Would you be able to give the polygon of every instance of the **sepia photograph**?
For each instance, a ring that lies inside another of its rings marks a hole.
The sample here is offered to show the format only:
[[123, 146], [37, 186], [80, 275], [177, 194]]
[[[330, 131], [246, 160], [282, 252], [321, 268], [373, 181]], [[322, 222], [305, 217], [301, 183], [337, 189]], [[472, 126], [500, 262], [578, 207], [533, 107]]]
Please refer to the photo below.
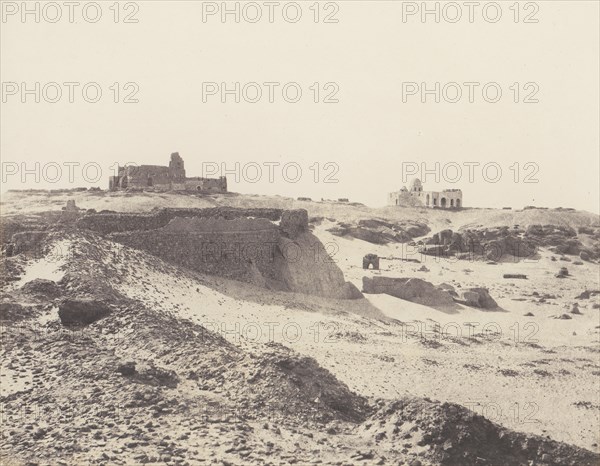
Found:
[[0, 1], [0, 466], [312, 466], [600, 466], [600, 0], [403, 1], [399, 0], [129, 0]]

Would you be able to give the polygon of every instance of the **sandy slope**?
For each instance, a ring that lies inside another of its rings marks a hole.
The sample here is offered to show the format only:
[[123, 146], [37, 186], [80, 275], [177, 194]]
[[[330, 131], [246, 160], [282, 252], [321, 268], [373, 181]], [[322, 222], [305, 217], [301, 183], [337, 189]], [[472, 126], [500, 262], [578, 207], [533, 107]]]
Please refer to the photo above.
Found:
[[[599, 344], [600, 310], [591, 306], [598, 301], [574, 299], [585, 289], [600, 289], [597, 264], [551, 261], [548, 251], [543, 251], [539, 260], [488, 265], [482, 262], [450, 261], [418, 256], [409, 246], [397, 245], [376, 246], [362, 241], [336, 237], [327, 231], [334, 223], [324, 219], [313, 231], [328, 248], [347, 279], [361, 288], [362, 276], [377, 274], [395, 277], [416, 276], [437, 284], [445, 282], [457, 287], [486, 286], [503, 309], [492, 313], [460, 306], [453, 312], [444, 312], [384, 295], [366, 295], [364, 300], [341, 301], [283, 292], [267, 292], [259, 287], [186, 271], [147, 254], [99, 239], [62, 243], [63, 248], [84, 251], [76, 263], [30, 261], [15, 288], [34, 278], [60, 279], [68, 267], [107, 271], [105, 279], [119, 292], [162, 315], [175, 317], [178, 324], [189, 320], [217, 333], [234, 346], [255, 354], [269, 354], [272, 341], [282, 344], [314, 359], [357, 393], [390, 400], [406, 394], [459, 403], [511, 429], [543, 435], [599, 452], [600, 434], [600, 348]], [[149, 210], [155, 207], [199, 207], [212, 205], [294, 207], [308, 208], [311, 216], [330, 217], [338, 221], [378, 217], [394, 220], [425, 220], [434, 231], [482, 223], [486, 226], [540, 223], [587, 225], [597, 222], [597, 216], [585, 212], [464, 210], [460, 212], [426, 211], [422, 209], [380, 209], [332, 204], [302, 203], [284, 198], [221, 196], [202, 198], [164, 194], [84, 193], [44, 196], [13, 193], [3, 197], [3, 214], [27, 214], [48, 209], [60, 209], [69, 198], [75, 198], [79, 207], [118, 210]], [[2, 364], [2, 395], [14, 394], [36, 383], [32, 368], [20, 368], [11, 362], [31, 358], [26, 349], [12, 354], [10, 366]], [[241, 437], [222, 426], [205, 426], [188, 442], [198, 450], [213, 448], [218, 457], [227, 458], [224, 445]], [[256, 437], [277, 438], [277, 448], [294, 450], [294, 443], [307, 442], [307, 448], [322, 449], [330, 462], [345, 449], [335, 445], [344, 441], [334, 436], [326, 446], [284, 429], [284, 440], [269, 429]], [[146, 346], [119, 347], [116, 356], [144, 358], [164, 364], [168, 355], [159, 358], [151, 340]], [[380, 273], [360, 269], [362, 255], [372, 252], [384, 257]], [[42, 311], [40, 324], [44, 329], [59, 327], [55, 308]], [[192, 398], [196, 386], [186, 379], [177, 389], [178, 396]], [[577, 301], [583, 315], [572, 315], [571, 321], [551, 318], [568, 312]], [[173, 438], [195, 428], [188, 417], [181, 429], [170, 424]], [[571, 276], [560, 281], [553, 276], [559, 267], [568, 266]], [[526, 273], [529, 280], [503, 280], [503, 273]], [[52, 357], [70, 357], [70, 351], [55, 348], [50, 346]], [[94, 359], [90, 349], [89, 364], [114, 364], [113, 359]], [[126, 455], [125, 439], [113, 449]], [[421, 263], [403, 262], [402, 258], [420, 259]], [[219, 398], [223, 395], [217, 391], [203, 394]], [[540, 295], [555, 295], [539, 303]], [[92, 256], [86, 255], [90, 248], [99, 248]], [[430, 271], [418, 271], [424, 264]], [[142, 417], [135, 425], [148, 422]]]
[[[419, 276], [437, 283], [487, 286], [505, 312], [486, 312], [462, 306], [451, 314], [384, 295], [366, 295], [366, 300], [338, 301], [288, 293], [267, 293], [262, 289], [237, 282], [186, 272], [138, 251], [126, 250], [126, 260], [108, 262], [115, 270], [113, 284], [120, 292], [145, 304], [199, 324], [241, 347], [263, 352], [267, 342], [281, 343], [315, 359], [358, 393], [391, 399], [405, 393], [463, 404], [512, 429], [544, 435], [594, 450], [598, 450], [599, 404], [597, 387], [600, 370], [598, 353], [599, 309], [592, 309], [591, 302], [580, 301], [581, 315], [573, 315], [573, 320], [557, 320], [550, 317], [566, 312], [581, 291], [595, 287], [593, 264], [570, 267], [574, 277], [560, 281], [552, 274], [558, 266], [545, 255], [539, 262], [527, 264], [437, 263], [429, 258], [425, 263], [431, 272], [416, 272], [420, 264], [385, 261], [381, 274], [392, 276]], [[336, 258], [348, 278], [359, 286], [365, 272], [356, 266], [364, 251], [374, 251], [392, 256], [397, 248], [388, 246], [376, 248], [360, 241], [337, 238], [340, 248]], [[527, 281], [507, 281], [500, 278], [502, 273], [515, 270], [530, 275]], [[545, 304], [533, 303], [531, 293], [534, 289], [541, 294], [552, 293], [558, 297]], [[316, 232], [326, 244], [329, 239], [323, 224]], [[114, 245], [114, 250], [124, 255], [122, 247]], [[534, 313], [532, 317], [522, 316], [527, 311]]]

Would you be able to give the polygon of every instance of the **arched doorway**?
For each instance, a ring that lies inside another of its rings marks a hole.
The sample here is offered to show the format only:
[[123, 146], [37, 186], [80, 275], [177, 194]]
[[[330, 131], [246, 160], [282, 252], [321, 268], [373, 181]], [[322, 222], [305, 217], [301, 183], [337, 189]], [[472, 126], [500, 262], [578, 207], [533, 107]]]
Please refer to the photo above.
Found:
[[460, 202], [461, 204], [461, 200], [459, 199], [457, 199], [455, 205], [456, 208], [460, 208], [461, 207]]
[[450, 207], [454, 207], [454, 201], [452, 198], [450, 201]]
[[440, 203], [440, 204], [442, 208], [446, 208], [446, 204], [447, 204], [446, 198], [442, 197]]
[[148, 177], [147, 182], [147, 186], [153, 186], [153, 181], [152, 177]]
[[426, 205], [429, 206], [430, 204], [430, 196], [428, 193], [426, 196]]

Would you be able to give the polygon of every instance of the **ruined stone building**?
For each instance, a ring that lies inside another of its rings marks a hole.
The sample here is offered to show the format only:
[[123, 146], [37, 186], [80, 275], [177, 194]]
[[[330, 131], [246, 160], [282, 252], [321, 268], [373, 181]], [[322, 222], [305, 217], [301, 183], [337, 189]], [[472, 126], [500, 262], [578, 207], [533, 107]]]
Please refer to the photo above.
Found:
[[119, 166], [117, 176], [111, 176], [109, 180], [109, 190], [115, 190], [131, 188], [146, 189], [184, 191], [195, 191], [205, 193], [227, 193], [227, 179], [223, 176], [216, 178], [186, 177], [184, 162], [179, 153], [176, 152], [171, 155], [169, 166], [149, 165], [142, 165], [136, 166], [130, 165], [122, 167]]
[[424, 191], [422, 183], [419, 179], [414, 179], [410, 184], [408, 190], [404, 185], [399, 191], [395, 192], [389, 193], [388, 198], [388, 205], [397, 206], [422, 206], [434, 208], [451, 209], [457, 209], [463, 207], [462, 196], [462, 191], [459, 189], [445, 189], [441, 191]]

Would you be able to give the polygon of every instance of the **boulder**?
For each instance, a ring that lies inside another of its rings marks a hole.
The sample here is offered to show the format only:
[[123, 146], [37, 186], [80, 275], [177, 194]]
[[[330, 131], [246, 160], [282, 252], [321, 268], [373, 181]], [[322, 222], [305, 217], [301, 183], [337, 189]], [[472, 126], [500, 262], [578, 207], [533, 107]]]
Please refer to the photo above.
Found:
[[438, 288], [443, 290], [455, 292], [455, 287], [452, 285], [447, 283], [443, 283], [439, 285]]
[[131, 376], [136, 374], [137, 373], [136, 369], [136, 365], [135, 362], [133, 362], [129, 361], [118, 365], [116, 371], [125, 376]]
[[479, 294], [476, 292], [470, 291], [462, 291], [456, 301], [462, 304], [473, 307], [479, 307]]
[[61, 289], [55, 281], [44, 279], [35, 279], [31, 281], [26, 283], [25, 283], [21, 289], [24, 292], [31, 294], [38, 295], [42, 295], [49, 298], [54, 298], [59, 297], [62, 293]]
[[81, 298], [77, 299], [64, 299], [59, 305], [59, 309], [58, 313], [62, 324], [66, 326], [75, 326], [88, 325], [110, 314], [111, 310], [107, 304], [99, 300], [86, 298]]
[[368, 277], [363, 277], [363, 292], [374, 294], [387, 294], [402, 299], [424, 305], [436, 308], [438, 307], [445, 308], [454, 306], [453, 298], [447, 291], [436, 288], [433, 284], [424, 280], [416, 278]]
[[494, 309], [499, 306], [491, 296], [487, 288], [474, 287], [476, 288], [468, 288], [461, 291], [458, 298], [455, 298], [455, 301], [468, 306], [481, 308], [484, 309]]

